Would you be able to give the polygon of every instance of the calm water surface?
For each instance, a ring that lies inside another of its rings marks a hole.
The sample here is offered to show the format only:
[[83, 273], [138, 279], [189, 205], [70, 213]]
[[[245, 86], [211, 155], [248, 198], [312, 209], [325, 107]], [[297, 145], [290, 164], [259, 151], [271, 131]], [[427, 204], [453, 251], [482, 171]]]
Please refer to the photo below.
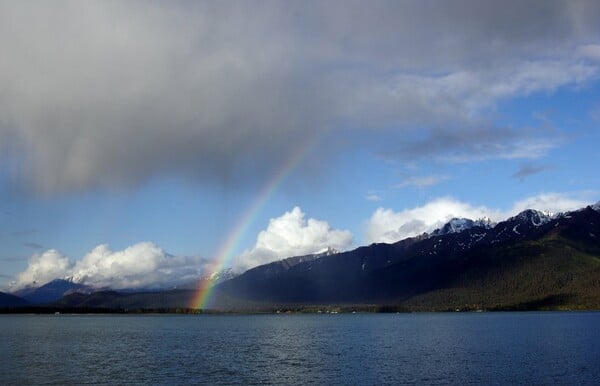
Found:
[[284, 315], [94, 316], [0, 316], [0, 384], [203, 384], [454, 384], [600, 384], [600, 313], [587, 313], [497, 313]]

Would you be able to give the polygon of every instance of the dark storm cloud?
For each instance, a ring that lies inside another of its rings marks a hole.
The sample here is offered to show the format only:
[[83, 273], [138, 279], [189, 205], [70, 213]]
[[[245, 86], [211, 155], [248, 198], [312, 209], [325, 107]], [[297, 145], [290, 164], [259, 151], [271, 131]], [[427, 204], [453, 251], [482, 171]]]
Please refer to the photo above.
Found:
[[[522, 147], [541, 147], [539, 138], [491, 127], [470, 136], [473, 127], [481, 124], [482, 115], [503, 98], [589, 82], [598, 76], [598, 60], [585, 56], [582, 46], [600, 41], [600, 5], [582, 1], [448, 2], [188, 2], [71, 2], [50, 3], [3, 3], [0, 7], [0, 142], [0, 161], [15, 183], [46, 195], [94, 188], [127, 187], [160, 175], [177, 175], [190, 180], [243, 180], [267, 175], [300, 144], [325, 131], [347, 128], [378, 129], [377, 135], [405, 133], [414, 138], [414, 130], [425, 128], [431, 135], [427, 144], [415, 143], [425, 152], [448, 147], [448, 154], [458, 154], [465, 145], [459, 139], [469, 136], [472, 148], [489, 156], [517, 158]], [[405, 141], [399, 148], [415, 145]]]

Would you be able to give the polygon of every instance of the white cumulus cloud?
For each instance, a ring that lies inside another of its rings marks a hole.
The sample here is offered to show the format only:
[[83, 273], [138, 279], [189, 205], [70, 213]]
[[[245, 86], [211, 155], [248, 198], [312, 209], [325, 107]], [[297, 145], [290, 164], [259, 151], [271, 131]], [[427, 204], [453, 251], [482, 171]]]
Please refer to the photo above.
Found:
[[56, 250], [50, 250], [40, 254], [33, 255], [30, 259], [26, 270], [19, 274], [10, 286], [10, 290], [14, 291], [32, 285], [42, 285], [54, 279], [72, 278], [76, 282], [99, 288], [108, 287], [115, 289], [138, 288], [165, 288], [188, 283], [198, 279], [204, 270], [205, 260], [196, 257], [176, 256], [169, 254], [151, 242], [141, 242], [119, 251], [113, 251], [106, 245], [97, 246], [80, 260], [74, 262]]
[[40, 254], [35, 254], [29, 259], [27, 269], [17, 275], [11, 286], [11, 290], [16, 290], [31, 285], [42, 285], [57, 278], [61, 278], [66, 276], [71, 272], [72, 262], [65, 256], [56, 250], [52, 249]]
[[181, 283], [185, 283], [198, 279], [200, 274], [201, 262], [198, 258], [171, 255], [151, 242], [142, 242], [129, 247], [121, 251], [113, 251], [106, 245], [99, 245], [90, 252], [80, 261], [75, 264], [73, 271], [73, 280], [97, 287], [124, 288], [146, 288], [172, 286]]
[[279, 217], [271, 219], [267, 228], [259, 233], [254, 247], [245, 251], [235, 259], [234, 268], [238, 269], [246, 269], [287, 257], [304, 255], [318, 252], [329, 247], [342, 250], [352, 245], [352, 233], [346, 230], [332, 229], [327, 222], [311, 218], [306, 219], [305, 214], [299, 207], [295, 207], [290, 211], [285, 213]]

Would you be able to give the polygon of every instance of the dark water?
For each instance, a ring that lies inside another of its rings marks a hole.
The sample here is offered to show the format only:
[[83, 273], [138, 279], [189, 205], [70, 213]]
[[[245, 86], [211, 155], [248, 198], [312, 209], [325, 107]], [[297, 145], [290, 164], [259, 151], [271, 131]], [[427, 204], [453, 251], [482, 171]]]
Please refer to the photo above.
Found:
[[0, 384], [215, 384], [247, 384], [258, 383], [287, 384], [505, 384], [598, 384], [600, 380], [600, 313], [483, 313], [477, 314], [449, 313], [442, 314], [237, 315], [139, 316], [0, 316]]

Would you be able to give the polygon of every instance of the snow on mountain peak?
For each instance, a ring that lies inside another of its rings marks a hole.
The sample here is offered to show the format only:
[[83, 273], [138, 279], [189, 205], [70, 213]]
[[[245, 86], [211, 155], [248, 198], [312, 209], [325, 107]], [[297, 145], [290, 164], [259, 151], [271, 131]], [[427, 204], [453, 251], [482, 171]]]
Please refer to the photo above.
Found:
[[473, 221], [469, 219], [465, 218], [453, 218], [443, 226], [441, 228], [437, 229], [432, 233], [435, 235], [442, 235], [460, 232], [473, 226]]
[[217, 284], [230, 279], [238, 275], [237, 274], [232, 268], [225, 268], [214, 272], [210, 274], [207, 278], [213, 281], [213, 284]]
[[476, 226], [482, 227], [488, 229], [494, 226], [492, 222], [489, 218], [485, 217], [474, 221], [470, 219], [464, 218], [453, 218], [441, 228], [435, 230], [432, 234], [436, 236], [450, 234], [454, 233], [458, 233]]
[[328, 256], [340, 253], [341, 251], [331, 247], [327, 247], [327, 248], [321, 250], [313, 254], [315, 255], [324, 256]]
[[532, 209], [528, 209], [511, 218], [511, 219], [515, 219], [524, 222], [531, 222], [532, 225], [537, 227], [543, 225], [552, 220], [552, 214], [548, 212], [544, 212]]
[[493, 228], [496, 224], [495, 222], [491, 220], [491, 218], [485, 216], [475, 221], [474, 224], [475, 226], [479, 226], [488, 229]]
[[592, 205], [591, 206], [592, 209], [598, 212], [600, 212], [600, 201], [598, 201], [598, 202]]

